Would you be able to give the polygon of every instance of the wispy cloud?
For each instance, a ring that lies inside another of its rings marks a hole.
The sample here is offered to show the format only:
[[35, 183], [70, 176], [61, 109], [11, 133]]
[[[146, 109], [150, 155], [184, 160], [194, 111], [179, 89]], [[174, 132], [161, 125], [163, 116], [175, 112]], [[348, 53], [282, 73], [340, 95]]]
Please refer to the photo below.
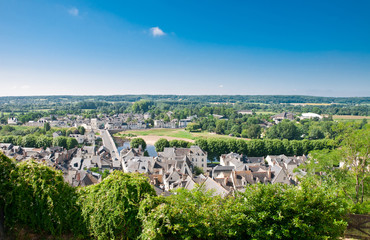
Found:
[[154, 37], [158, 37], [166, 35], [166, 33], [158, 27], [153, 27], [148, 30], [150, 30], [150, 34]]
[[219, 85], [219, 88], [223, 88], [224, 86], [223, 85]]
[[78, 16], [79, 14], [79, 10], [75, 7], [71, 7], [73, 8], [68, 9], [68, 13], [73, 16]]

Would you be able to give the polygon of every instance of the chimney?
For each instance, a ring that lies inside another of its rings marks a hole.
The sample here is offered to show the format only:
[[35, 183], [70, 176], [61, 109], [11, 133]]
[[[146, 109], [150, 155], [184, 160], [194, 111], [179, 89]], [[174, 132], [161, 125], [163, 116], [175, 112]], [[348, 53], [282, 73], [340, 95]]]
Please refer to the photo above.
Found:
[[268, 170], [267, 174], [268, 180], [271, 180], [271, 167], [269, 167]]

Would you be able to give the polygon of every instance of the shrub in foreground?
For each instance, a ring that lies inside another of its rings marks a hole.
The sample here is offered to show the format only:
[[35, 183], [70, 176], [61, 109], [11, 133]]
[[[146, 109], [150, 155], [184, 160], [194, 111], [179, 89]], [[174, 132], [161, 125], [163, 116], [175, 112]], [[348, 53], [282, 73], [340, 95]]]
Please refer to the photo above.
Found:
[[143, 229], [140, 238], [143, 239], [226, 239], [237, 239], [238, 222], [242, 220], [233, 205], [233, 198], [222, 198], [218, 196], [212, 196], [212, 192], [206, 192], [199, 188], [191, 191], [184, 189], [177, 190], [174, 195], [165, 198], [159, 197], [149, 198], [143, 201], [140, 209], [139, 216], [143, 221]]
[[137, 216], [140, 204], [143, 200], [149, 196], [154, 196], [155, 192], [153, 188], [149, 183], [146, 176], [139, 174], [126, 174], [119, 171], [115, 171], [100, 183], [80, 189], [80, 196], [79, 200], [82, 210], [82, 214], [84, 221], [88, 227], [89, 234], [96, 239], [134, 239], [141, 233], [141, 221]]
[[143, 229], [141, 239], [327, 239], [336, 238], [342, 235], [346, 227], [345, 216], [347, 212], [344, 202], [336, 196], [335, 192], [321, 186], [315, 186], [310, 183], [304, 182], [301, 187], [295, 187], [283, 185], [252, 185], [243, 193], [238, 194], [235, 198], [231, 197], [227, 198], [212, 197], [210, 193], [206, 193], [200, 189], [189, 191], [184, 189], [177, 191], [175, 195], [166, 198], [160, 197], [144, 200], [139, 215], [143, 220]]
[[277, 184], [275, 185], [253, 185], [246, 189], [246, 191], [237, 197], [237, 201], [242, 202], [243, 210], [247, 218], [245, 226], [246, 231], [245, 235], [253, 239], [335, 239], [343, 235], [347, 225], [345, 218], [347, 211], [347, 207], [343, 199], [337, 197], [337, 192], [323, 186], [316, 185], [312, 182], [307, 181], [301, 183], [300, 187], [295, 187]]
[[10, 179], [10, 183], [13, 187], [11, 194], [6, 203], [5, 213], [7, 224], [10, 228], [16, 226], [23, 226], [37, 232], [49, 232], [54, 235], [58, 235], [65, 232], [76, 231], [81, 231], [79, 211], [76, 207], [77, 196], [74, 188], [68, 185], [64, 180], [61, 172], [50, 168], [44, 165], [31, 161], [26, 161], [17, 164], [15, 170], [11, 172]]

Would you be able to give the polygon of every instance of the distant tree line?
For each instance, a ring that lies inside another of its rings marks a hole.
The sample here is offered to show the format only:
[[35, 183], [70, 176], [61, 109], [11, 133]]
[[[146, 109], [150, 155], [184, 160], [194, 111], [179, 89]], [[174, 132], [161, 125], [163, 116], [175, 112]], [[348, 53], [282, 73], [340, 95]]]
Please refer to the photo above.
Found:
[[242, 154], [246, 156], [255, 157], [265, 156], [270, 155], [279, 155], [284, 154], [288, 156], [308, 154], [311, 150], [334, 149], [337, 145], [337, 141], [329, 139], [317, 140], [292, 140], [290, 141], [286, 139], [282, 140], [276, 139], [252, 140], [248, 141], [241, 139], [233, 139], [211, 138], [206, 139], [197, 139], [194, 143], [204, 150], [207, 151], [209, 160], [213, 160], [215, 158], [219, 158], [222, 154], [226, 154], [232, 152]]
[[270, 104], [274, 103], [278, 104], [283, 103], [330, 103], [357, 104], [368, 104], [370, 101], [370, 97], [318, 97], [314, 96], [286, 95], [284, 96], [280, 95], [112, 95], [108, 96], [31, 96], [18, 96], [0, 97], [0, 104], [7, 103], [26, 104], [24, 103], [39, 104], [44, 104], [46, 101], [54, 104], [72, 103], [84, 101], [96, 101], [119, 102], [136, 102], [141, 100], [158, 101], [177, 101], [200, 102], [227, 103], [245, 102]]

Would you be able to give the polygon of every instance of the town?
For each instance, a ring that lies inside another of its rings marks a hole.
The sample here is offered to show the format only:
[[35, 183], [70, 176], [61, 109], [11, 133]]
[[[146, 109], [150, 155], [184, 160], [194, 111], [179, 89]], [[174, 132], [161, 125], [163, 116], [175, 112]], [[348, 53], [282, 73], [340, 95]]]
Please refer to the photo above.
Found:
[[[75, 147], [68, 150], [59, 146], [53, 146], [42, 148], [14, 146], [10, 143], [0, 143], [0, 148], [6, 156], [22, 161], [33, 159], [38, 162], [62, 171], [66, 182], [73, 186], [87, 186], [101, 182], [105, 176], [115, 170], [126, 172], [136, 172], [145, 174], [155, 189], [158, 195], [169, 195], [170, 191], [179, 188], [192, 189], [199, 184], [207, 190], [212, 190], [215, 194], [226, 196], [237, 191], [243, 191], [246, 185], [258, 183], [270, 184], [279, 183], [298, 185], [300, 176], [306, 175], [304, 171], [296, 168], [307, 160], [306, 155], [299, 156], [271, 155], [256, 157], [231, 152], [220, 156], [218, 165], [210, 164], [207, 153], [198, 146], [192, 146], [188, 148], [168, 147], [154, 156], [145, 156], [145, 150], [141, 145], [134, 149], [128, 145], [118, 150], [111, 133], [124, 130], [130, 130], [145, 129], [149, 127], [144, 121], [150, 118], [150, 113], [144, 114], [119, 114], [112, 116], [105, 115], [100, 119], [85, 119], [81, 116], [69, 115], [62, 117], [44, 117], [34, 121], [29, 121], [23, 125], [42, 128], [47, 124], [55, 128], [75, 127], [84, 129], [84, 134], [70, 133], [68, 137], [75, 138], [80, 147]], [[197, 115], [178, 121], [165, 122], [159, 119], [154, 121], [154, 128], [185, 128]], [[285, 119], [294, 120], [293, 113], [283, 113], [270, 117], [275, 125]], [[313, 118], [322, 119], [320, 115], [312, 113], [302, 114], [301, 119]], [[8, 125], [15, 125], [19, 122], [14, 116], [8, 119]], [[62, 137], [62, 131], [54, 131], [53, 138]], [[240, 111], [241, 114], [252, 114], [252, 111]], [[266, 122], [268, 126], [273, 126], [271, 122]], [[224, 118], [217, 114], [216, 118]], [[126, 123], [129, 118], [130, 123]]]

